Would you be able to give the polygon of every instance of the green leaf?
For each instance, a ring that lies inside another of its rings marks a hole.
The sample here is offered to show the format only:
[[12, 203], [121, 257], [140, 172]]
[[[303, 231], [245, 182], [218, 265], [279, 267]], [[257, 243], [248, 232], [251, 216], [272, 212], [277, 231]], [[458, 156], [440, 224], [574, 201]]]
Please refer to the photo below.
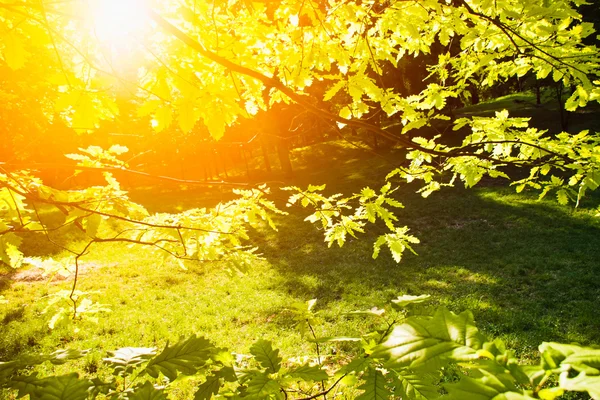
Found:
[[255, 373], [248, 381], [246, 385], [245, 392], [243, 398], [251, 400], [262, 400], [270, 398], [270, 395], [276, 393], [280, 390], [280, 386], [278, 382], [268, 377], [268, 375], [264, 373]]
[[551, 388], [547, 388], [543, 389], [538, 392], [538, 397], [543, 400], [553, 400], [558, 397], [562, 396], [564, 393], [564, 389], [558, 387], [555, 387]]
[[561, 374], [559, 382], [560, 382], [560, 387], [565, 390], [572, 391], [587, 392], [593, 400], [600, 400], [600, 376], [587, 376], [585, 372], [580, 373], [574, 378], [568, 378], [568, 373], [564, 372], [566, 373]]
[[589, 375], [600, 375], [600, 349], [585, 347], [574, 345], [546, 342], [539, 345], [539, 350], [542, 356], [542, 366], [548, 370], [553, 370], [565, 365], [579, 372], [584, 372]]
[[212, 352], [215, 348], [207, 339], [193, 335], [189, 338], [180, 341], [171, 347], [167, 344], [164, 350], [159, 354], [150, 360], [145, 370], [152, 377], [157, 378], [160, 372], [172, 382], [177, 376], [178, 372], [188, 375], [195, 374], [198, 369], [206, 364], [209, 359]]
[[279, 355], [279, 349], [274, 350], [270, 341], [262, 340], [262, 339], [251, 345], [250, 352], [256, 359], [263, 368], [266, 368], [269, 373], [276, 373], [280, 370], [282, 358]]
[[[40, 379], [37, 378], [37, 373], [34, 373], [30, 375], [21, 375], [13, 376], [7, 386], [19, 391], [18, 392], [17, 398], [20, 398], [29, 395], [31, 399], [36, 393], [43, 385]], [[2, 373], [1, 369], [0, 373]]]
[[429, 295], [421, 295], [417, 296], [407, 295], [402, 295], [404, 296], [400, 296], [396, 299], [392, 300], [392, 303], [396, 306], [400, 308], [404, 308], [409, 305], [412, 304], [418, 304], [423, 303], [429, 301], [429, 300], [431, 296]]
[[307, 364], [291, 369], [288, 373], [291, 377], [298, 378], [305, 381], [319, 381], [328, 379], [327, 373], [320, 367], [316, 365], [311, 366]]
[[420, 243], [419, 239], [406, 233], [410, 230], [406, 227], [398, 227], [393, 229], [393, 233], [389, 233], [378, 237], [373, 246], [373, 252], [372, 256], [375, 260], [379, 255], [382, 246], [387, 245], [390, 250], [395, 261], [400, 262], [402, 258], [403, 252], [407, 249], [415, 254], [417, 253], [412, 248], [409, 243]]
[[476, 379], [465, 376], [457, 383], [444, 385], [449, 394], [447, 397], [450, 400], [518, 400], [534, 399], [518, 390], [512, 381], [510, 375], [506, 374], [495, 375], [485, 371], [481, 371], [483, 377]]
[[[50, 354], [29, 354], [23, 355], [17, 359], [9, 362], [0, 362], [0, 385], [1, 387], [15, 371], [37, 365], [49, 361], [55, 365], [60, 365], [65, 363], [70, 360], [82, 358], [88, 351], [70, 350], [58, 350]], [[21, 376], [17, 381], [22, 380], [25, 382], [33, 382], [38, 379], [32, 374], [31, 376]]]
[[402, 369], [397, 371], [397, 379], [400, 384], [397, 388], [396, 391], [402, 399], [415, 400], [430, 400], [439, 397], [436, 387], [425, 373], [417, 374], [407, 369]]
[[135, 366], [139, 365], [146, 361], [156, 354], [156, 348], [148, 348], [126, 347], [109, 353], [110, 357], [102, 359], [104, 362], [109, 364], [117, 375], [121, 375], [125, 373], [129, 373], [133, 370]]
[[360, 396], [356, 397], [356, 400], [387, 400], [391, 397], [392, 393], [386, 386], [386, 380], [381, 371], [374, 369], [371, 366], [363, 377], [363, 384], [357, 388], [365, 391]]
[[0, 388], [5, 386], [7, 384], [8, 380], [10, 377], [14, 372], [16, 368], [16, 362], [14, 361], [10, 361], [8, 362], [0, 362]]
[[128, 400], [168, 400], [164, 393], [164, 391], [156, 388], [154, 386], [151, 382], [147, 381], [141, 386], [136, 387], [133, 394], [127, 397]]
[[568, 111], [575, 111], [579, 107], [585, 107], [588, 102], [589, 98], [589, 93], [581, 86], [577, 86], [577, 87], [573, 94], [567, 100], [565, 104], [565, 109]]
[[18, 248], [23, 240], [20, 237], [12, 233], [8, 233], [0, 236], [0, 260], [9, 266], [13, 268], [18, 268], [21, 266], [23, 259], [23, 255]]
[[93, 214], [91, 215], [85, 219], [86, 223], [85, 227], [86, 233], [89, 237], [95, 238], [97, 234], [98, 230], [99, 227], [102, 221], [102, 216], [98, 214]]
[[367, 315], [379, 317], [383, 316], [385, 314], [385, 310], [384, 309], [380, 309], [376, 307], [374, 307], [368, 310], [360, 310], [352, 311], [345, 314], [348, 315]]
[[113, 392], [117, 390], [117, 383], [113, 380], [106, 382], [97, 377], [92, 379], [91, 380], [93, 384], [93, 388], [92, 386], [89, 391], [92, 399], [96, 398], [99, 394], [107, 395], [108, 393]]
[[418, 367], [436, 369], [451, 361], [463, 361], [472, 360], [478, 357], [477, 352], [486, 340], [474, 325], [472, 312], [466, 311], [457, 315], [442, 307], [436, 311], [433, 317], [416, 316], [407, 318], [403, 324], [396, 326], [386, 340], [375, 348], [372, 356], [376, 358], [383, 358], [387, 360], [386, 366], [393, 368], [409, 367], [414, 369]]
[[557, 199], [560, 205], [567, 205], [569, 202], [569, 198], [567, 190], [561, 189], [557, 191]]
[[546, 370], [551, 370], [558, 369], [563, 361], [569, 356], [577, 352], [580, 348], [579, 346], [550, 342], [544, 342], [539, 346], [539, 350], [541, 354], [541, 361], [542, 367]]
[[531, 386], [538, 386], [546, 376], [546, 371], [539, 365], [519, 365], [518, 367], [527, 377], [529, 381]]
[[365, 371], [370, 365], [372, 359], [366, 356], [359, 356], [351, 361], [351, 362], [343, 367], [340, 371], [345, 373], [360, 372]]
[[71, 360], [78, 359], [84, 356], [88, 353], [88, 350], [81, 350], [69, 349], [63, 350], [61, 349], [54, 352], [47, 356], [42, 356], [55, 365], [61, 365]]
[[17, 268], [21, 267], [23, 260], [23, 254], [17, 247], [10, 243], [8, 243], [4, 249], [6, 256], [8, 260], [8, 265], [13, 268]]
[[212, 396], [218, 394], [221, 386], [221, 382], [219, 376], [210, 375], [205, 382], [200, 385], [194, 395], [194, 400], [208, 400], [212, 398]]
[[[66, 350], [59, 350], [49, 355], [39, 354], [41, 355], [25, 355], [15, 360], [7, 362], [0, 362], [0, 388], [9, 384], [9, 379], [16, 371], [40, 364], [46, 361], [50, 361], [54, 364], [59, 365], [71, 359], [79, 358], [86, 352]], [[36, 374], [26, 376], [16, 376], [10, 381], [10, 385], [24, 393], [23, 395], [32, 393], [39, 381]]]
[[79, 379], [78, 373], [74, 373], [66, 375], [41, 379], [34, 383], [31, 381], [31, 385], [36, 387], [32, 395], [30, 392], [31, 400], [84, 400], [88, 398], [88, 389], [93, 386], [92, 382], [86, 379]]

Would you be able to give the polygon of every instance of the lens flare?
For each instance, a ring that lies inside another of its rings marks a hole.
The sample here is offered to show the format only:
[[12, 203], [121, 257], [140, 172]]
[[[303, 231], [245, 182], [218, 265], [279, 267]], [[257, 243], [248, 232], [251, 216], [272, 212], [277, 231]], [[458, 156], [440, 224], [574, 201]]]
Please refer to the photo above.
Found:
[[146, 5], [144, 0], [90, 0], [90, 17], [92, 21], [94, 32], [100, 41], [114, 45], [122, 44], [132, 40], [134, 35], [143, 31], [148, 24], [149, 20], [146, 11]]

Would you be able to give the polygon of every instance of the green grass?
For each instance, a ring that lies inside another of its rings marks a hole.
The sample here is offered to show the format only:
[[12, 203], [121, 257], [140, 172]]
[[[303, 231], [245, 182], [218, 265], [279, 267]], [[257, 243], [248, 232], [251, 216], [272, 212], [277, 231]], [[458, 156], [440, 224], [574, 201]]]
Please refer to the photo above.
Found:
[[[327, 247], [320, 232], [304, 220], [303, 210], [287, 209], [291, 215], [277, 218], [279, 233], [264, 229], [254, 233], [252, 243], [259, 246], [265, 258], [243, 274], [229, 272], [220, 263], [189, 265], [187, 271], [142, 249], [113, 244], [99, 245], [83, 260], [85, 267], [78, 288], [97, 292], [93, 299], [110, 306], [113, 312], [102, 315], [97, 323], [68, 324], [51, 330], [46, 326], [52, 311], [44, 313], [46, 295], [70, 287], [70, 281], [18, 281], [8, 270], [0, 282], [0, 292], [10, 303], [0, 306], [0, 360], [6, 360], [26, 352], [49, 352], [59, 348], [94, 349], [85, 359], [74, 363], [84, 374], [98, 370], [107, 350], [128, 346], [162, 346], [169, 340], [194, 333], [204, 335], [238, 353], [247, 353], [252, 342], [262, 337], [273, 341], [285, 357], [313, 354], [314, 349], [300, 337], [286, 308], [292, 303], [317, 298], [321, 324], [315, 328], [323, 336], [356, 334], [370, 327], [369, 320], [343, 315], [352, 310], [381, 306], [400, 294], [432, 294], [434, 305], [442, 304], [454, 311], [471, 309], [481, 330], [493, 337], [500, 337], [524, 359], [535, 359], [537, 345], [544, 341], [576, 342], [587, 345], [600, 344], [597, 306], [600, 296], [598, 253], [600, 246], [600, 221], [588, 207], [592, 200], [576, 210], [558, 205], [551, 199], [538, 202], [534, 193], [515, 194], [513, 189], [490, 183], [474, 190], [448, 189], [424, 199], [414, 193], [417, 186], [406, 185], [396, 195], [407, 207], [398, 212], [401, 224], [407, 224], [422, 243], [414, 248], [420, 255], [407, 254], [398, 265], [385, 250], [376, 261], [372, 259], [372, 242], [385, 229], [376, 225], [358, 239], [350, 239], [343, 248]], [[341, 143], [331, 142], [295, 151], [297, 171], [290, 184], [327, 183], [327, 192], [350, 193], [368, 185], [378, 188], [397, 154], [390, 152], [383, 159]], [[215, 190], [154, 188], [132, 192], [132, 197], [155, 211], [173, 211], [209, 204], [229, 197], [229, 193]], [[35, 255], [50, 254], [59, 259], [68, 255], [55, 250], [41, 236], [26, 242], [29, 250]], [[349, 350], [348, 343], [328, 346], [326, 352]], [[283, 208], [285, 192], [274, 192], [274, 196]], [[75, 233], [65, 239], [73, 246], [81, 239]]]
[[[542, 89], [541, 105], [536, 105], [536, 97], [534, 92], [530, 91], [515, 93], [479, 103], [475, 105], [465, 107], [456, 111], [457, 115], [462, 117], [483, 116], [487, 117], [493, 116], [495, 112], [504, 109], [508, 110], [511, 116], [518, 117], [531, 117], [530, 125], [538, 128], [548, 130], [551, 135], [562, 132], [560, 111], [556, 94], [552, 88]], [[600, 107], [598, 103], [592, 102], [586, 107], [571, 113], [568, 118], [568, 131], [572, 133], [587, 129], [600, 133]], [[571, 94], [563, 94], [565, 101]]]

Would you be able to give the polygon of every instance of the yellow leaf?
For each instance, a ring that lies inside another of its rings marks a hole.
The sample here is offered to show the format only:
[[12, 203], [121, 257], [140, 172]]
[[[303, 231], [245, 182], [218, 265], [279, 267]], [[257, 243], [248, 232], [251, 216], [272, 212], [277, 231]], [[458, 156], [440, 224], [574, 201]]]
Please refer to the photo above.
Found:
[[75, 105], [79, 98], [79, 93], [75, 91], [68, 91], [70, 92], [63, 93], [59, 96], [55, 102], [54, 107], [57, 112], [64, 111], [70, 107]]
[[554, 387], [552, 388], [548, 388], [540, 390], [538, 394], [540, 398], [540, 399], [547, 400], [552, 400], [556, 398], [556, 397], [560, 397], [564, 393], [564, 389], [558, 387]]
[[208, 129], [210, 134], [215, 140], [219, 140], [224, 135], [226, 123], [222, 112], [216, 112], [212, 115], [204, 116], [204, 122]]
[[5, 251], [8, 258], [10, 260], [9, 265], [13, 268], [18, 268], [21, 266], [23, 259], [23, 255], [16, 246], [10, 243], [7, 243], [6, 246]]
[[148, 116], [149, 115], [156, 110], [161, 103], [161, 101], [157, 100], [148, 100], [139, 107], [137, 111], [137, 116], [140, 117]]
[[345, 119], [350, 119], [352, 115], [350, 109], [346, 106], [342, 108], [339, 113], [339, 116]]
[[186, 101], [179, 104], [178, 111], [178, 119], [179, 125], [182, 131], [186, 133], [191, 131], [194, 127], [198, 119], [193, 103], [189, 101]]
[[172, 111], [171, 107], [167, 106], [162, 106], [157, 109], [154, 115], [152, 122], [152, 127], [158, 132], [162, 131], [170, 126], [172, 122]]
[[164, 100], [171, 100], [171, 89], [168, 84], [166, 78], [164, 74], [160, 74], [157, 78], [156, 82], [152, 89], [152, 93]]
[[27, 56], [28, 58], [29, 53], [24, 49], [23, 44], [19, 37], [13, 32], [10, 32], [1, 39], [4, 44], [3, 56], [5, 61], [10, 68], [14, 70], [20, 69], [24, 66]]
[[77, 101], [73, 106], [74, 112], [71, 125], [76, 130], [84, 130], [82, 131], [93, 129], [96, 127], [99, 120], [98, 113], [92, 98], [87, 92], [81, 92]]

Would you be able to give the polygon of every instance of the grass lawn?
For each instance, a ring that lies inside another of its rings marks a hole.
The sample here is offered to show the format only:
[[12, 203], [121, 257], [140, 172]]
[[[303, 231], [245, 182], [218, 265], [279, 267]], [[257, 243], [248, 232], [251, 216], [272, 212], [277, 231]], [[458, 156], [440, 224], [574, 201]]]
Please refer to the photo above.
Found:
[[[590, 207], [598, 198], [587, 200], [579, 210], [560, 206], [552, 198], [539, 202], [535, 193], [515, 194], [513, 189], [489, 180], [476, 190], [446, 189], [425, 199], [414, 193], [418, 187], [407, 185], [397, 192], [397, 198], [406, 205], [397, 215], [422, 242], [415, 246], [418, 256], [407, 253], [398, 265], [384, 249], [377, 261], [371, 258], [373, 241], [384, 229], [376, 225], [358, 240], [352, 239], [342, 248], [327, 248], [321, 232], [304, 220], [304, 210], [289, 208], [290, 216], [277, 218], [279, 233], [265, 229], [254, 233], [252, 243], [260, 247], [264, 258], [243, 275], [229, 271], [220, 263], [188, 265], [185, 271], [175, 263], [151, 256], [142, 249], [113, 244], [96, 246], [84, 260], [79, 289], [97, 291], [94, 299], [109, 306], [112, 312], [101, 315], [98, 322], [61, 325], [51, 331], [47, 325], [53, 311], [45, 312], [47, 295], [71, 286], [71, 279], [46, 282], [34, 274], [2, 270], [0, 292], [9, 302], [0, 306], [0, 360], [6, 360], [26, 352], [50, 352], [58, 348], [94, 349], [83, 359], [74, 363], [84, 373], [100, 369], [107, 350], [128, 346], [163, 346], [169, 340], [194, 333], [210, 337], [216, 344], [246, 354], [252, 342], [261, 338], [272, 340], [285, 357], [314, 355], [314, 348], [300, 337], [286, 308], [295, 302], [316, 298], [321, 324], [315, 328], [320, 336], [356, 334], [370, 327], [370, 320], [344, 315], [349, 311], [383, 305], [401, 294], [431, 294], [435, 304], [444, 304], [453, 311], [472, 310], [480, 328], [490, 336], [503, 338], [523, 359], [537, 359], [536, 348], [543, 341], [577, 342], [586, 345], [600, 345], [600, 318], [597, 313], [600, 296], [598, 252], [600, 248], [600, 219]], [[368, 185], [379, 188], [396, 155], [392, 152], [380, 157], [335, 141], [295, 151], [297, 175], [288, 182], [299, 185], [327, 183], [327, 191], [349, 193]], [[230, 196], [227, 192], [159, 187], [131, 192], [132, 198], [154, 211], [171, 211], [200, 206]], [[58, 259], [65, 257], [40, 236], [26, 242], [31, 254], [51, 254]], [[351, 350], [352, 344], [340, 343], [328, 346], [326, 352]], [[285, 192], [273, 193], [281, 208], [285, 206]], [[76, 244], [78, 237], [75, 233], [67, 239]]]
[[[531, 126], [547, 130], [551, 133], [561, 133], [561, 114], [556, 95], [552, 88], [544, 88], [542, 92], [540, 105], [536, 105], [536, 97], [534, 92], [530, 91], [520, 92], [485, 101], [478, 104], [457, 110], [457, 114], [467, 117], [476, 116], [493, 116], [497, 110], [507, 109], [513, 117], [531, 117]], [[579, 109], [574, 112], [568, 113], [568, 132], [574, 133], [587, 129], [596, 132], [600, 131], [600, 105], [591, 102], [587, 107]], [[570, 95], [563, 95], [565, 100]]]

